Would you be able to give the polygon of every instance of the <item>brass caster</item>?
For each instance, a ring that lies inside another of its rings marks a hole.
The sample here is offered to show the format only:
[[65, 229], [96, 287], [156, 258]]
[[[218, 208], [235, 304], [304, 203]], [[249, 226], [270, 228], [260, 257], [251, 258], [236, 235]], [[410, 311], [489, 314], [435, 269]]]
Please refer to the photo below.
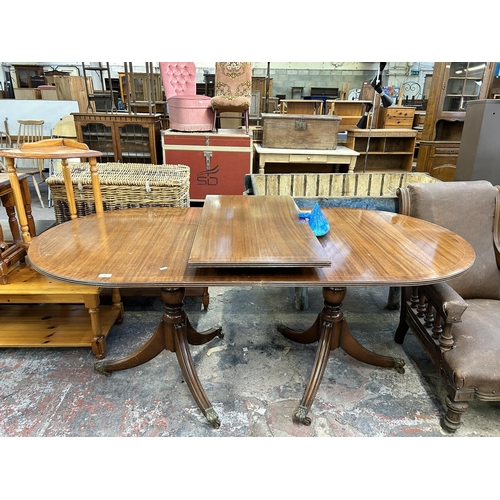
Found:
[[110, 372], [106, 371], [106, 362], [98, 362], [94, 364], [94, 370], [109, 377], [110, 375], [111, 377], [112, 372]]
[[440, 424], [442, 429], [445, 431], [450, 434], [454, 434], [456, 430], [460, 427], [460, 424], [457, 425], [457, 423], [450, 420], [445, 416], [440, 419]]
[[306, 407], [301, 405], [302, 406], [299, 406], [295, 414], [295, 419], [308, 426], [311, 425], [312, 419], [307, 416], [308, 410]]
[[276, 327], [277, 331], [283, 335], [287, 336], [286, 335], [287, 331], [291, 330], [285, 325], [283, 324], [278, 324]]
[[395, 363], [394, 367], [398, 373], [404, 374], [405, 372], [405, 367], [404, 369], [405, 363], [403, 359], [395, 359]]
[[216, 429], [220, 428], [220, 421], [218, 416], [214, 409], [211, 407], [206, 410], [206, 417], [209, 423]]

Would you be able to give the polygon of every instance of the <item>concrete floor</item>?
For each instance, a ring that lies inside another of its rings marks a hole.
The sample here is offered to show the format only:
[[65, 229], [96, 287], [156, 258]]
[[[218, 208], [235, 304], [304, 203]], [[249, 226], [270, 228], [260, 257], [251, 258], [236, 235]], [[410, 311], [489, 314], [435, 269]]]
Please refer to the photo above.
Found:
[[[313, 363], [316, 345], [299, 345], [281, 336], [275, 326], [281, 322], [295, 328], [308, 328], [321, 308], [323, 300], [319, 289], [309, 288], [309, 310], [300, 312], [294, 308], [293, 288], [212, 287], [209, 310], [203, 312], [200, 298], [186, 297], [186, 309], [193, 325], [199, 331], [221, 324], [225, 337], [201, 346], [191, 346], [191, 351], [201, 382], [221, 421], [221, 428], [213, 429], [201, 414], [185, 384], [174, 353], [165, 351], [147, 364], [106, 377], [94, 371], [95, 358], [88, 348], [0, 349], [0, 436], [66, 436], [111, 437], [116, 436], [237, 437], [252, 436], [271, 437], [352, 437], [419, 436], [452, 438], [470, 436], [500, 436], [500, 404], [474, 401], [463, 416], [463, 426], [453, 435], [447, 434], [440, 425], [445, 393], [444, 386], [416, 339], [409, 333], [403, 347], [392, 341], [400, 313], [385, 309], [388, 289], [381, 287], [349, 288], [343, 309], [352, 332], [363, 345], [379, 353], [404, 358], [406, 373], [364, 365], [337, 349], [332, 353], [321, 385], [310, 413], [312, 424], [307, 426], [293, 422], [292, 417], [299, 403]], [[129, 354], [153, 333], [161, 317], [162, 303], [158, 297], [124, 298], [125, 318], [123, 324], [114, 326], [108, 338], [108, 359]], [[41, 209], [36, 196], [33, 192], [33, 214], [39, 228], [50, 226], [55, 221], [52, 208]]]

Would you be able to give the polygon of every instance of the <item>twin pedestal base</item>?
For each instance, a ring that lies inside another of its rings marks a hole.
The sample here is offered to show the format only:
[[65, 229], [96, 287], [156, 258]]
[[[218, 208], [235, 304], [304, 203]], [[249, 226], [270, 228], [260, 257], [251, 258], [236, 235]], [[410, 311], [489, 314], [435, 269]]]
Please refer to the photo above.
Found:
[[[183, 306], [185, 287], [161, 288], [161, 296], [164, 303], [164, 310], [160, 324], [154, 334], [144, 345], [131, 355], [115, 360], [102, 361], [95, 364], [95, 370], [108, 376], [113, 372], [138, 366], [152, 359], [165, 349], [175, 353], [187, 384], [199, 408], [214, 428], [220, 428], [220, 421], [202, 387], [193, 363], [188, 344], [197, 345], [205, 344], [216, 336], [223, 338], [221, 328], [215, 328], [199, 333], [191, 326]], [[323, 287], [324, 307], [311, 327], [304, 331], [297, 331], [282, 325], [277, 326], [279, 331], [288, 338], [296, 342], [305, 344], [318, 342], [316, 357], [310, 378], [299, 406], [295, 414], [295, 419], [309, 426], [312, 421], [307, 415], [312, 405], [323, 376], [328, 360], [330, 352], [340, 347], [355, 359], [376, 366], [393, 368], [402, 373], [404, 372], [404, 360], [380, 355], [366, 349], [354, 339], [343, 316], [341, 306], [346, 294], [346, 287]]]
[[152, 337], [141, 347], [135, 352], [128, 356], [115, 360], [106, 360], [95, 364], [95, 370], [110, 376], [111, 372], [136, 367], [151, 360], [164, 350], [175, 352], [186, 382], [197, 404], [209, 422], [216, 428], [220, 428], [220, 421], [202, 387], [192, 360], [188, 344], [197, 345], [205, 344], [216, 336], [223, 338], [222, 328], [215, 328], [199, 333], [191, 325], [184, 309], [183, 302], [185, 295], [185, 287], [179, 288], [161, 288], [161, 295], [164, 305], [164, 311], [160, 323]]

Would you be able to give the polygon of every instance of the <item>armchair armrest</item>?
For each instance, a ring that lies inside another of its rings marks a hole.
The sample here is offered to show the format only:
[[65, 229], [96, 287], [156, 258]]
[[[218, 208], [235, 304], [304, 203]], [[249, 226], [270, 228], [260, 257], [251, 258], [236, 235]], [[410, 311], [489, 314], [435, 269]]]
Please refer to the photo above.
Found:
[[440, 316], [448, 323], [456, 323], [461, 321], [461, 317], [468, 306], [466, 302], [452, 287], [445, 283], [436, 283], [438, 284], [428, 285], [420, 287], [424, 294]]
[[436, 343], [442, 351], [452, 349], [454, 345], [454, 341], [452, 329], [453, 325], [462, 321], [461, 318], [468, 306], [466, 302], [455, 290], [445, 283], [434, 284], [418, 287], [418, 297], [419, 303], [414, 314], [415, 323], [420, 325], [422, 335], [427, 338], [427, 341]]

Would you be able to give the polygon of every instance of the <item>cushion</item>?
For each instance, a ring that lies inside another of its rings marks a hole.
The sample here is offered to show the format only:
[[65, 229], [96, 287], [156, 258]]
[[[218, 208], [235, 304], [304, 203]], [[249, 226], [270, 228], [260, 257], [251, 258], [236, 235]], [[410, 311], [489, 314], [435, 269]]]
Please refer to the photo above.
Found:
[[476, 259], [472, 268], [465, 274], [448, 282], [465, 300], [479, 298], [500, 299], [500, 273], [496, 262], [493, 235], [493, 229], [497, 190], [489, 181], [463, 181], [461, 182], [417, 183], [408, 185], [410, 196], [410, 215], [442, 226], [460, 235], [472, 245], [476, 254]]
[[164, 89], [167, 100], [173, 96], [185, 94], [188, 95], [196, 95], [196, 65], [192, 62], [160, 62], [159, 65]]
[[468, 307], [462, 316], [462, 322], [453, 325], [452, 331], [455, 342], [455, 348], [444, 352], [442, 356], [442, 368], [457, 389], [466, 390], [472, 390], [485, 399], [489, 396], [498, 398], [500, 391], [500, 300], [476, 299], [467, 301]]
[[189, 132], [204, 131], [210, 131], [213, 127], [213, 110], [211, 104], [211, 98], [207, 96], [199, 95], [172, 96], [167, 102], [169, 118], [169, 127], [173, 130]]

